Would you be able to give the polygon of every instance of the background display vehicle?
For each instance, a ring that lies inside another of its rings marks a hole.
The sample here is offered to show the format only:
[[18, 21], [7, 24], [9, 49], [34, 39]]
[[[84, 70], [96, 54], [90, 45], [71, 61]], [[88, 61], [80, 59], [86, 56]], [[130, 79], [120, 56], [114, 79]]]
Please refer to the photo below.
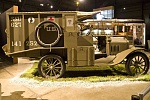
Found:
[[[119, 20], [115, 19], [103, 20], [87, 20], [98, 12], [90, 12], [64, 11], [52, 11], [50, 12], [21, 12], [13, 13], [11, 12], [6, 14], [6, 22], [7, 44], [7, 55], [14, 57], [36, 57], [41, 58], [38, 64], [38, 69], [41, 76], [46, 77], [52, 77], [57, 78], [62, 77], [65, 71], [66, 71], [66, 67], [76, 67], [100, 65], [99, 59], [103, 58], [107, 58], [112, 57], [112, 59], [106, 64], [111, 65], [118, 64], [124, 62], [126, 70], [129, 75], [133, 75], [146, 74], [149, 69], [149, 53], [143, 48], [135, 47], [136, 45], [142, 47], [145, 45], [144, 30], [145, 25], [142, 20], [136, 20], [132, 19], [128, 20]], [[135, 37], [141, 38], [139, 44], [133, 42]], [[136, 30], [138, 29], [141, 31], [138, 33]], [[140, 35], [134, 35], [138, 34]]]

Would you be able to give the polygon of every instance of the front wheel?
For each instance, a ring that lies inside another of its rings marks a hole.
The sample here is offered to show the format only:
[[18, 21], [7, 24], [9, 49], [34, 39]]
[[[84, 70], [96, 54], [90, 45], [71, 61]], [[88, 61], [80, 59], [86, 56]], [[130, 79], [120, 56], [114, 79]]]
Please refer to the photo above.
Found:
[[56, 55], [47, 55], [43, 57], [42, 57], [39, 62], [38, 67], [39, 74], [44, 77], [49, 78], [58, 78], [62, 77], [62, 76], [64, 73], [66, 69], [66, 67], [64, 61], [60, 56]]
[[125, 65], [127, 73], [132, 76], [136, 75], [140, 75], [145, 74], [148, 72], [149, 68], [149, 61], [147, 57], [146, 56], [146, 55], [140, 53], [136, 53], [132, 55], [128, 58], [128, 59]]

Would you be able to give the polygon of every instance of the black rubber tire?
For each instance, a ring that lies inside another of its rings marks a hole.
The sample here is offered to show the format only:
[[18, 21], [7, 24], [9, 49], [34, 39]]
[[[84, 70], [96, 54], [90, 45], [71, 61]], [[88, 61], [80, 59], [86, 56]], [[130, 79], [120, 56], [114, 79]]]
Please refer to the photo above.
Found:
[[[38, 44], [43, 47], [50, 47], [56, 44], [57, 44], [60, 39], [60, 37], [62, 34], [62, 29], [61, 28], [57, 23], [47, 20], [48, 21], [44, 21], [40, 23], [36, 26], [35, 33], [35, 38]], [[47, 44], [40, 40], [39, 35], [39, 31], [40, 27], [44, 25], [44, 24], [48, 24], [46, 23], [53, 24], [58, 30], [58, 37], [57, 38], [53, 43]]]
[[145, 74], [148, 72], [149, 68], [149, 60], [145, 54], [140, 53], [136, 53], [132, 55], [127, 59], [127, 61], [125, 65], [127, 73], [132, 76], [136, 75], [140, 75]]
[[47, 56], [43, 56], [40, 60], [38, 64], [38, 71], [41, 76], [47, 78], [58, 78], [62, 77], [66, 70], [66, 66], [64, 61], [60, 56], [56, 55], [45, 55]]

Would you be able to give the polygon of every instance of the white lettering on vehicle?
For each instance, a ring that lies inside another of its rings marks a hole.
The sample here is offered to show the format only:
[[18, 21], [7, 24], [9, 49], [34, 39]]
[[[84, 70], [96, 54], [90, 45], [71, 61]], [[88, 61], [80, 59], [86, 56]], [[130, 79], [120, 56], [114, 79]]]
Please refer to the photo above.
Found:
[[15, 28], [22, 27], [22, 21], [21, 23], [22, 19], [21, 16], [17, 16], [13, 17], [10, 17], [11, 24], [10, 22], [11, 27], [17, 27]]

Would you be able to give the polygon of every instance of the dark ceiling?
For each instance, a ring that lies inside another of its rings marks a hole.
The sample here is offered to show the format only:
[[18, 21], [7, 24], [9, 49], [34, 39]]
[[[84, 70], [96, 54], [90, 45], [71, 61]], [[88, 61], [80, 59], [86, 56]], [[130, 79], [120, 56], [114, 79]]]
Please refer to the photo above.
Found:
[[[9, 8], [13, 5], [18, 5], [20, 10], [23, 11], [47, 11], [56, 10], [54, 11], [61, 10], [69, 11], [72, 10], [76, 10], [77, 8], [76, 1], [80, 1], [78, 0], [0, 0], [1, 8], [1, 9], [5, 10]], [[110, 2], [115, 0], [84, 0], [84, 2], [81, 2], [78, 7], [79, 7], [79, 10], [86, 11], [91, 11], [95, 8], [103, 7], [104, 6], [108, 5], [108, 3], [111, 4]], [[53, 5], [53, 8], [50, 8], [51, 5]], [[42, 4], [45, 6], [40, 6], [40, 4]], [[19, 2], [20, 1], [22, 2]]]
[[[19, 10], [22, 11], [53, 11], [51, 10], [59, 11], [57, 10], [63, 11], [61, 10], [70, 11], [77, 10], [77, 8], [76, 1], [80, 1], [78, 0], [0, 0], [0, 11], [2, 12], [6, 10], [11, 7], [13, 6], [11, 5], [15, 5], [19, 6]], [[150, 0], [84, 0], [84, 2], [81, 2], [78, 7], [80, 11], [91, 11], [95, 8], [99, 8], [107, 6], [115, 6], [126, 5], [126, 6], [138, 3], [149, 2]], [[53, 5], [53, 8], [49, 7], [52, 5]], [[43, 6], [40, 6], [40, 4], [43, 4]], [[20, 1], [22, 2], [19, 2]]]

